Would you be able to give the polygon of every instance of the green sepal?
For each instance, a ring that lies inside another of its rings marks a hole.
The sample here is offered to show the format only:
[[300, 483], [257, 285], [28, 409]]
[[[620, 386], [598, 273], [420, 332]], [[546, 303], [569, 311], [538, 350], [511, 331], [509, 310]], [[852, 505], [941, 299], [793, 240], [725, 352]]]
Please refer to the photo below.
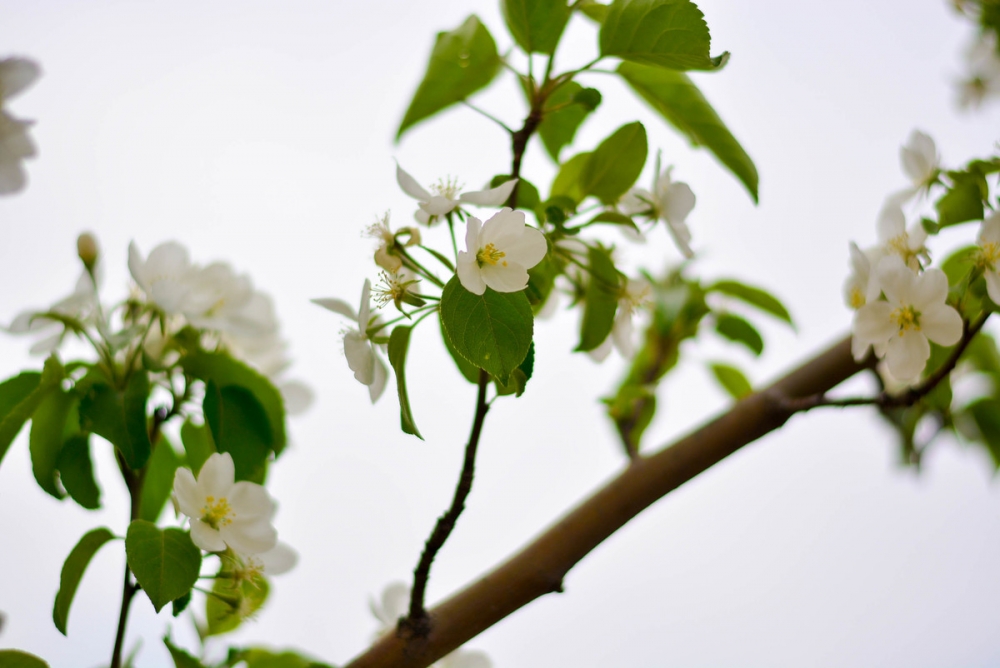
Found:
[[159, 529], [156, 525], [145, 520], [135, 520], [130, 523], [125, 540], [127, 563], [142, 589], [148, 596], [157, 612], [168, 603], [189, 593], [197, 581], [202, 560], [201, 550], [192, 543], [189, 533], [176, 528]]
[[412, 326], [401, 325], [394, 328], [390, 336], [388, 347], [388, 356], [390, 364], [395, 372], [401, 419], [401, 428], [404, 433], [411, 434], [423, 440], [413, 418], [409, 402], [405, 377], [405, 366]]
[[710, 33], [701, 10], [691, 0], [614, 0], [603, 21], [600, 33], [600, 52], [602, 56], [615, 56], [638, 63], [677, 70], [716, 70], [724, 66], [729, 56], [727, 51], [716, 57], [710, 56]]
[[116, 537], [109, 529], [102, 527], [90, 531], [83, 536], [74, 547], [63, 564], [60, 577], [60, 586], [55, 598], [53, 610], [53, 621], [55, 626], [63, 635], [67, 635], [67, 624], [69, 611], [78, 586], [86, 569], [96, 552], [105, 544]]
[[588, 248], [589, 275], [584, 296], [584, 307], [579, 345], [574, 350], [584, 352], [593, 350], [600, 346], [612, 331], [620, 294], [620, 277], [612, 259], [610, 250], [596, 245]]
[[438, 33], [424, 76], [415, 93], [401, 123], [396, 136], [397, 141], [405, 131], [417, 123], [458, 102], [490, 84], [500, 69], [501, 59], [497, 51], [495, 42], [487, 29], [475, 15], [471, 15], [454, 31]]

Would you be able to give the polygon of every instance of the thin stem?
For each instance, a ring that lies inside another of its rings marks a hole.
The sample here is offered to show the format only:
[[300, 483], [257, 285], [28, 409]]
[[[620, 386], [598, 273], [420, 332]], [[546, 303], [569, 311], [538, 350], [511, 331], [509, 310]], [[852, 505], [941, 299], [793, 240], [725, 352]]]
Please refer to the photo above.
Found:
[[418, 564], [414, 571], [414, 582], [412, 590], [408, 617], [401, 624], [418, 637], [426, 636], [430, 629], [430, 620], [424, 605], [426, 587], [432, 563], [437, 554], [447, 540], [464, 508], [465, 501], [470, 493], [473, 484], [476, 454], [485, 417], [489, 409], [489, 405], [486, 400], [486, 392], [490, 376], [485, 370], [480, 369], [478, 384], [476, 411], [468, 443], [466, 447], [463, 466], [450, 508], [438, 520], [431, 535], [427, 540]]
[[513, 130], [503, 122], [488, 112], [480, 108], [465, 100], [461, 102], [467, 107], [495, 123], [509, 133], [513, 133]]
[[438, 287], [443, 288], [445, 284], [411, 256], [406, 250], [401, 247], [397, 247], [397, 250], [403, 259], [404, 263], [410, 265], [410, 268], [415, 271]]

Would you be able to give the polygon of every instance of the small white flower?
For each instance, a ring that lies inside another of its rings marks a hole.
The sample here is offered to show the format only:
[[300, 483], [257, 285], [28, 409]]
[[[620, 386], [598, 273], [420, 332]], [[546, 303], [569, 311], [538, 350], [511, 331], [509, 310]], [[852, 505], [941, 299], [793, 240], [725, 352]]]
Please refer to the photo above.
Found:
[[23, 159], [36, 156], [35, 146], [28, 134], [32, 122], [17, 119], [2, 109], [3, 105], [32, 84], [40, 74], [40, 67], [33, 61], [21, 58], [7, 58], [0, 61], [0, 195], [15, 193], [24, 188], [26, 177], [22, 164]]
[[849, 246], [852, 272], [845, 283], [843, 291], [846, 305], [852, 310], [856, 310], [873, 300], [877, 299], [880, 293], [877, 278], [872, 270], [884, 255], [884, 251], [880, 247], [871, 248], [862, 252], [855, 243], [851, 242]]
[[178, 243], [173, 241], [163, 243], [154, 248], [144, 260], [134, 241], [130, 243], [128, 264], [131, 275], [139, 287], [152, 302], [168, 315], [182, 313], [189, 305], [187, 299], [192, 290], [191, 279], [196, 269], [191, 263], [187, 249]]
[[930, 269], [919, 275], [908, 268], [898, 256], [889, 256], [882, 259], [877, 267], [878, 281], [888, 301], [869, 302], [856, 312], [852, 327], [853, 335], [852, 348], [858, 361], [862, 360], [869, 345], [875, 346], [876, 355], [884, 358], [893, 377], [908, 383], [916, 380], [923, 370], [930, 355], [929, 340], [943, 346], [952, 346], [962, 337], [963, 325], [961, 317], [956, 310], [945, 303], [948, 292], [947, 276], [939, 269]]
[[482, 295], [487, 287], [499, 292], [515, 292], [525, 289], [529, 279], [527, 270], [540, 263], [547, 253], [547, 243], [543, 234], [537, 230], [526, 225], [524, 213], [505, 208], [483, 223], [478, 218], [470, 217], [467, 222], [466, 241], [467, 250], [458, 252], [457, 273], [463, 287], [474, 294]]
[[900, 150], [900, 159], [903, 170], [915, 189], [925, 191], [934, 183], [940, 171], [940, 158], [934, 140], [924, 132], [917, 130], [912, 130], [907, 142]]
[[996, 34], [990, 30], [978, 34], [975, 40], [966, 51], [967, 76], [958, 85], [958, 103], [961, 108], [976, 108], [983, 104], [989, 97], [1000, 97], [1000, 52], [998, 52]]
[[[66, 332], [63, 323], [45, 316], [48, 312], [72, 318], [85, 325], [97, 324], [97, 292], [91, 275], [83, 270], [72, 293], [66, 297], [56, 302], [46, 310], [30, 310], [19, 313], [5, 330], [12, 334], [49, 334], [44, 338], [37, 340], [30, 348], [30, 354], [49, 354], [61, 344]], [[98, 264], [93, 275], [99, 279], [102, 265]]]
[[298, 553], [286, 543], [278, 542], [275, 547], [265, 552], [252, 555], [235, 555], [240, 562], [233, 574], [235, 578], [251, 581], [259, 576], [269, 577], [283, 574], [291, 570], [298, 562]]
[[662, 219], [678, 248], [686, 258], [691, 258], [694, 254], [690, 246], [691, 234], [685, 220], [695, 206], [696, 198], [690, 187], [685, 183], [672, 181], [671, 175], [672, 167], [659, 172], [659, 157], [651, 191], [640, 188], [633, 188], [624, 196], [619, 204], [619, 209], [628, 215], [644, 214], [653, 219]]
[[508, 199], [518, 179], [510, 180], [494, 188], [478, 191], [459, 193], [460, 186], [455, 181], [450, 179], [431, 186], [431, 192], [424, 188], [409, 174], [397, 164], [397, 182], [403, 191], [418, 201], [419, 208], [415, 215], [417, 221], [425, 225], [432, 225], [453, 211], [460, 208], [461, 204], [470, 204], [483, 207], [497, 207], [503, 205]]
[[978, 262], [983, 266], [988, 295], [995, 304], [1000, 304], [1000, 212], [996, 212], [983, 221], [978, 236], [977, 242], [980, 247]]
[[358, 324], [358, 329], [349, 330], [344, 337], [344, 350], [349, 366], [354, 373], [356, 379], [364, 385], [368, 386], [372, 403], [380, 397], [386, 386], [388, 375], [387, 367], [380, 357], [375, 343], [368, 338], [367, 331], [374, 321], [370, 313], [370, 300], [371, 286], [370, 281], [366, 279], [362, 291], [360, 309], [357, 313], [345, 301], [335, 298], [322, 298], [310, 300], [316, 304], [350, 319]]
[[274, 502], [262, 486], [248, 481], [235, 482], [235, 466], [230, 453], [213, 453], [204, 463], [196, 479], [188, 467], [177, 468], [174, 479], [173, 490], [180, 511], [190, 518], [191, 538], [195, 545], [208, 552], [222, 552], [227, 546], [240, 555], [259, 555], [274, 549], [277, 544], [277, 534], [271, 523], [275, 510]]
[[923, 262], [928, 258], [928, 251], [924, 244], [928, 236], [926, 231], [919, 222], [907, 229], [904, 215], [902, 209], [897, 201], [891, 196], [882, 207], [877, 223], [877, 235], [882, 251], [885, 255], [895, 255], [901, 258], [908, 267], [914, 271], [920, 271]]
[[622, 290], [611, 333], [598, 347], [588, 352], [589, 356], [597, 362], [604, 362], [613, 346], [624, 359], [631, 359], [635, 353], [635, 345], [633, 319], [638, 310], [645, 307], [649, 302], [653, 287], [645, 279], [628, 279]]

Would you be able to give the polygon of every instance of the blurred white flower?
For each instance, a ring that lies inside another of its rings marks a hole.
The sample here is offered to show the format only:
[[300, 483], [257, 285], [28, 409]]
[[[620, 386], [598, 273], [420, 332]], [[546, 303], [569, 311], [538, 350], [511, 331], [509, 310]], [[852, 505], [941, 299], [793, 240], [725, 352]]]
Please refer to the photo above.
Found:
[[454, 180], [443, 181], [431, 187], [430, 192], [422, 186], [409, 174], [397, 164], [397, 182], [403, 191], [418, 201], [419, 208], [415, 215], [417, 221], [425, 225], [432, 225], [465, 203], [483, 207], [500, 207], [507, 201], [517, 181], [512, 179], [494, 188], [478, 191], [459, 193], [460, 187]]
[[27, 132], [33, 122], [16, 119], [2, 108], [6, 103], [32, 84], [40, 74], [40, 67], [32, 60], [21, 58], [7, 58], [0, 61], [0, 195], [16, 193], [25, 187], [26, 177], [21, 161], [36, 155], [36, 149]]
[[209, 552], [222, 552], [228, 547], [241, 556], [261, 555], [274, 549], [277, 544], [277, 534], [271, 523], [275, 510], [274, 502], [262, 486], [248, 481], [235, 482], [235, 466], [230, 453], [213, 453], [204, 463], [196, 479], [188, 467], [178, 468], [174, 476], [173, 493], [180, 511], [190, 518], [191, 538], [196, 546]]
[[632, 358], [635, 353], [635, 347], [633, 319], [638, 310], [647, 306], [650, 300], [652, 288], [648, 281], [641, 279], [628, 279], [622, 290], [611, 333], [598, 347], [588, 352], [589, 356], [597, 362], [604, 362], [613, 347], [618, 350], [619, 354], [626, 359]]
[[961, 108], [977, 108], [990, 98], [1000, 96], [1000, 53], [998, 49], [996, 32], [988, 31], [979, 33], [965, 53], [966, 65], [966, 77], [958, 84], [958, 103]]
[[924, 244], [928, 236], [926, 231], [919, 222], [907, 229], [904, 215], [901, 206], [894, 198], [890, 197], [883, 206], [877, 221], [877, 236], [881, 247], [881, 252], [887, 255], [895, 255], [901, 258], [908, 267], [914, 271], [919, 271], [922, 266], [922, 261], [928, 260], [928, 251]]
[[843, 290], [846, 305], [852, 310], [856, 310], [873, 300], [878, 298], [880, 291], [873, 268], [884, 255], [884, 251], [880, 247], [871, 248], [862, 252], [854, 242], [850, 242], [849, 246], [851, 267], [852, 271], [845, 283]]
[[487, 287], [499, 292], [515, 292], [525, 289], [529, 279], [527, 270], [540, 263], [547, 253], [547, 243], [543, 234], [537, 230], [526, 225], [523, 212], [504, 208], [484, 223], [474, 216], [467, 221], [466, 240], [467, 250], [458, 253], [457, 273], [463, 287], [474, 294], [482, 295]]
[[936, 180], [940, 171], [940, 158], [934, 140], [927, 134], [918, 130], [913, 130], [908, 138], [907, 143], [900, 148], [900, 160], [904, 172], [911, 182], [913, 193], [926, 192]]
[[978, 236], [977, 242], [980, 248], [978, 257], [978, 261], [983, 268], [988, 295], [995, 304], [1000, 304], [1000, 212], [995, 212], [983, 221]]
[[130, 243], [128, 266], [133, 279], [149, 300], [168, 315], [179, 314], [189, 307], [188, 297], [192, 290], [192, 278], [196, 269], [191, 263], [187, 249], [178, 242], [163, 242], [154, 248], [144, 260], [135, 242]]
[[663, 220], [667, 225], [667, 230], [684, 257], [694, 257], [694, 253], [691, 249], [691, 232], [685, 221], [694, 208], [695, 200], [694, 192], [688, 184], [671, 180], [670, 172], [674, 167], [668, 167], [660, 173], [660, 161], [657, 157], [652, 190], [641, 188], [633, 188], [626, 193], [618, 204], [618, 208], [626, 215], [645, 215], [654, 220]]
[[262, 553], [251, 555], [236, 555], [241, 562], [241, 567], [236, 569], [235, 577], [240, 578], [251, 579], [257, 576], [264, 576], [269, 577], [283, 574], [294, 568], [298, 561], [298, 553], [286, 543], [279, 542], [271, 549]]
[[852, 347], [858, 360], [863, 359], [869, 345], [875, 346], [876, 354], [886, 360], [889, 372], [898, 380], [909, 383], [915, 381], [923, 370], [930, 355], [929, 340], [946, 347], [953, 345], [962, 337], [963, 325], [961, 317], [955, 309], [945, 303], [948, 292], [948, 279], [940, 269], [930, 269], [917, 276], [898, 256], [887, 256], [880, 261], [877, 270], [879, 284], [888, 300], [869, 302], [856, 312], [852, 326], [853, 336]]
[[354, 373], [356, 379], [364, 385], [368, 386], [372, 404], [381, 396], [386, 386], [388, 375], [387, 367], [380, 357], [375, 343], [368, 338], [367, 331], [375, 319], [371, 318], [370, 309], [370, 298], [371, 288], [370, 281], [366, 279], [363, 287], [359, 311], [355, 312], [352, 307], [342, 300], [335, 298], [321, 298], [310, 300], [314, 303], [346, 317], [357, 323], [358, 329], [351, 329], [344, 336], [344, 350], [349, 366]]
[[[97, 290], [91, 276], [87, 271], [83, 271], [78, 280], [72, 293], [44, 310], [30, 310], [19, 313], [5, 330], [12, 334], [21, 334], [48, 335], [32, 344], [30, 354], [48, 354], [55, 350], [65, 337], [66, 331], [64, 324], [46, 315], [48, 313], [73, 319], [86, 326], [96, 324], [97, 304]], [[99, 278], [101, 268], [99, 263], [95, 269], [94, 276]]]

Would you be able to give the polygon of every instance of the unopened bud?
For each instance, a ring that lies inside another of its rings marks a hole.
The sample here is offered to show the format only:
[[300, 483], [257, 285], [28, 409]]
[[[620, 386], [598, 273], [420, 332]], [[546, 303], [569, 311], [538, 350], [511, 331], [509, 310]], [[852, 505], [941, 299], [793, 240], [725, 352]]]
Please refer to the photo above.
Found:
[[85, 232], [78, 237], [77, 244], [78, 255], [81, 260], [88, 271], [93, 271], [99, 255], [99, 251], [96, 238], [90, 232]]

